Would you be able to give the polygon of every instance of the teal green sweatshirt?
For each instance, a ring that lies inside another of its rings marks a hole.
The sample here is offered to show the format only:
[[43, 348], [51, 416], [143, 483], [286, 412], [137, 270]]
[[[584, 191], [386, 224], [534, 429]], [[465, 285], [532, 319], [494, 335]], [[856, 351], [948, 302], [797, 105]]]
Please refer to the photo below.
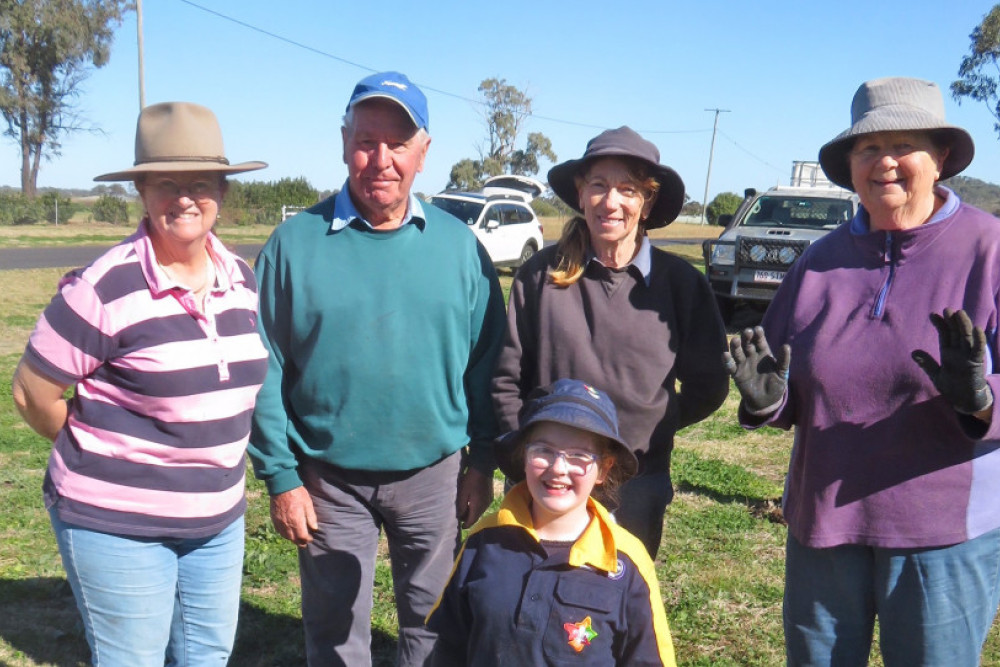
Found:
[[493, 469], [491, 442], [498, 432], [490, 397], [490, 379], [506, 328], [503, 298], [493, 265], [471, 232], [460, 221], [424, 203], [425, 226], [411, 223], [389, 232], [374, 232], [358, 222], [332, 232], [334, 196], [278, 226], [260, 253], [255, 269], [260, 287], [259, 329], [270, 354], [268, 375], [256, 402], [249, 451], [256, 474], [273, 496], [302, 485], [296, 466], [302, 458], [320, 460], [349, 470], [402, 471], [425, 467], [469, 444], [471, 464], [486, 473]]

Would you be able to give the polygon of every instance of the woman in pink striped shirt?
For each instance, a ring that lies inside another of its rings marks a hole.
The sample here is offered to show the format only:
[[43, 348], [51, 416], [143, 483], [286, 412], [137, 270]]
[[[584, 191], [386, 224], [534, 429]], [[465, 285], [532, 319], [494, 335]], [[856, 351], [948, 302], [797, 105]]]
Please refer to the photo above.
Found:
[[44, 495], [67, 574], [83, 619], [94, 665], [177, 665], [227, 662], [234, 641], [242, 573], [245, 451], [254, 401], [265, 374], [267, 354], [258, 337], [256, 325], [257, 287], [249, 266], [226, 249], [212, 232], [227, 185], [225, 175], [263, 168], [261, 161], [232, 165], [225, 159], [220, 128], [211, 110], [188, 102], [150, 105], [138, 117], [135, 166], [95, 178], [99, 181], [134, 181], [146, 212], [136, 232], [85, 268], [68, 273], [38, 321], [13, 378], [13, 398], [27, 424], [54, 443], [44, 484]]

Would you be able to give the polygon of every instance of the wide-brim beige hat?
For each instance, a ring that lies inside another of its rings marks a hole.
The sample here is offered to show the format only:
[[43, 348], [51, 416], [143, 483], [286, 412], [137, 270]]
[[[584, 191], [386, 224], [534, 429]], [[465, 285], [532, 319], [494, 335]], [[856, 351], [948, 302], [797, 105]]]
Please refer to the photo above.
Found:
[[848, 155], [856, 140], [862, 136], [882, 132], [905, 131], [928, 131], [946, 138], [949, 152], [942, 167], [940, 179], [944, 180], [960, 173], [971, 163], [975, 152], [973, 140], [966, 130], [946, 123], [943, 98], [939, 88], [934, 82], [904, 77], [890, 77], [865, 82], [859, 87], [852, 101], [852, 126], [819, 149], [819, 163], [831, 182], [853, 191]]
[[261, 169], [267, 166], [266, 162], [255, 161], [231, 164], [225, 156], [221, 131], [215, 114], [207, 107], [187, 102], [167, 102], [148, 106], [141, 111], [137, 123], [135, 143], [135, 160], [132, 168], [96, 176], [93, 181], [122, 181], [133, 180], [141, 174], [160, 172], [186, 172], [201, 171], [233, 174]]

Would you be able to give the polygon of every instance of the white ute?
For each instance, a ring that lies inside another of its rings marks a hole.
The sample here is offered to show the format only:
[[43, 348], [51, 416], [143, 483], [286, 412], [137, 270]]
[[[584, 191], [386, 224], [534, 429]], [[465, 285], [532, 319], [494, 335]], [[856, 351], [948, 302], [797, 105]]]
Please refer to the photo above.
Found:
[[711, 285], [724, 320], [729, 323], [738, 303], [765, 306], [770, 302], [787, 271], [810, 244], [852, 218], [859, 204], [856, 195], [829, 182], [816, 162], [797, 162], [793, 163], [791, 186], [779, 186], [759, 193], [752, 188], [746, 190], [744, 200], [733, 216], [720, 216], [720, 223], [727, 227], [717, 240], [703, 242], [703, 253], [707, 277]]

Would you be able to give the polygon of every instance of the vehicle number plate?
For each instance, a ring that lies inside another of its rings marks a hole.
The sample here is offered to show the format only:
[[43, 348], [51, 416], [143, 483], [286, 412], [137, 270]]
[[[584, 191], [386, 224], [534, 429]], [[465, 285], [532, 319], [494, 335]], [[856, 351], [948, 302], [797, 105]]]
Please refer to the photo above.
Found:
[[767, 271], [760, 270], [755, 271], [754, 278], [755, 282], [774, 283], [780, 283], [785, 275], [785, 272], [777, 271]]

